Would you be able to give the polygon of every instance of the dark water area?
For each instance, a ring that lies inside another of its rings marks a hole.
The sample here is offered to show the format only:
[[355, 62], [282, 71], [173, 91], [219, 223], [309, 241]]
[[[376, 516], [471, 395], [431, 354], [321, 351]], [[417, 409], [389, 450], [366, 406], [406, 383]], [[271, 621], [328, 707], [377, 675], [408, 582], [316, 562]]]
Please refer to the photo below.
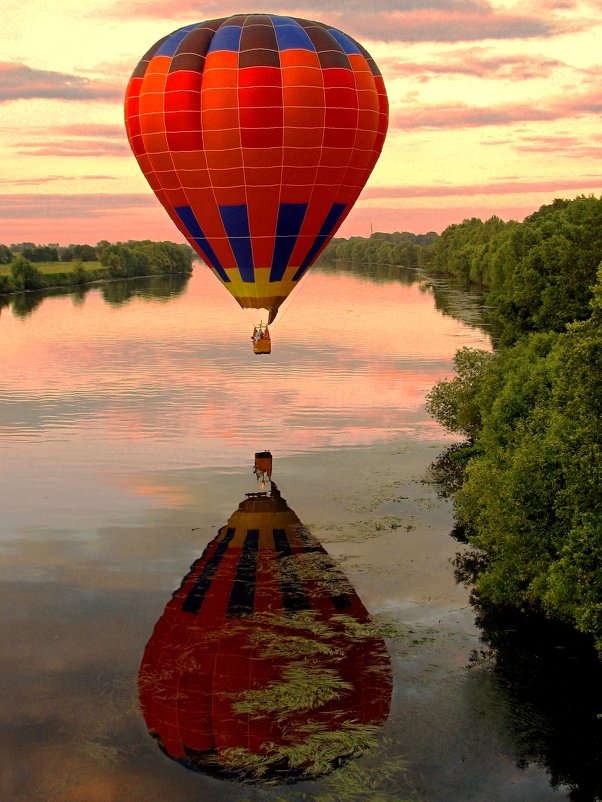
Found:
[[[0, 311], [0, 646], [0, 802], [169, 802], [230, 801], [538, 802], [600, 799], [599, 745], [600, 669], [590, 649], [568, 631], [509, 613], [473, 607], [468, 589], [454, 579], [454, 560], [469, 549], [452, 538], [453, 508], [429, 469], [435, 458], [455, 441], [424, 412], [424, 397], [435, 382], [452, 374], [452, 354], [462, 346], [491, 348], [479, 298], [401, 267], [328, 265], [302, 283], [272, 329], [273, 351], [269, 357], [254, 357], [249, 338], [254, 322], [200, 266], [189, 280], [146, 279], [100, 285], [75, 293], [15, 295]], [[270, 451], [269, 465], [255, 454]]]

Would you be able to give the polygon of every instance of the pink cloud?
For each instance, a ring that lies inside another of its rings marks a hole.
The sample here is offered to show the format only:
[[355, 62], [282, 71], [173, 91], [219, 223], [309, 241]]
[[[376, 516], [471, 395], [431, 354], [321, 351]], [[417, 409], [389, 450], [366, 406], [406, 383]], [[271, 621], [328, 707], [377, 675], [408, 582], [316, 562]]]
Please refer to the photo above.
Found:
[[123, 126], [103, 124], [70, 124], [61, 126], [54, 126], [43, 129], [44, 134], [51, 133], [51, 134], [75, 137], [94, 137], [113, 138], [121, 140], [125, 137]]
[[602, 97], [598, 91], [587, 94], [557, 97], [541, 102], [508, 104], [504, 106], [477, 107], [458, 102], [446, 104], [418, 105], [397, 112], [392, 115], [391, 126], [403, 130], [450, 128], [454, 129], [495, 125], [507, 125], [522, 122], [539, 122], [578, 117], [591, 114], [596, 114], [602, 111]]
[[98, 175], [67, 176], [59, 175], [55, 175], [17, 179], [6, 179], [0, 178], [0, 185], [22, 186], [31, 185], [42, 185], [55, 182], [89, 180], [115, 180], [115, 176], [98, 174]]
[[115, 156], [131, 156], [131, 151], [127, 143], [109, 142], [98, 140], [92, 140], [72, 141], [67, 140], [61, 143], [50, 144], [46, 141], [42, 142], [30, 142], [17, 149], [18, 153], [30, 156], [47, 156], [68, 157], [79, 156], [92, 157]]
[[[567, 28], [567, 23], [547, 15], [497, 12], [488, 2], [460, 2], [456, 0], [408, 0], [400, 2], [393, 0], [376, 0], [367, 6], [363, 0], [334, 0], [325, 8], [321, 0], [300, 0], [289, 2], [283, 1], [273, 7], [273, 13], [323, 20], [352, 34], [363, 40], [400, 41], [429, 41], [448, 42], [490, 39], [529, 38], [549, 35]], [[119, 18], [136, 16], [177, 21], [183, 24], [226, 16], [223, 4], [213, 0], [203, 4], [201, 13], [194, 0], [175, 0], [167, 7], [162, 0], [143, 0], [126, 5], [116, 4], [102, 13]]]
[[602, 159], [602, 136], [593, 136], [588, 140], [578, 137], [567, 135], [543, 135], [541, 136], [523, 136], [521, 140], [510, 143], [515, 151], [529, 153], [548, 153], [553, 154], [557, 157], [561, 156], [575, 158]]
[[[81, 124], [51, 125], [47, 126], [33, 125], [27, 128], [27, 134], [31, 136], [40, 136], [45, 138], [49, 136], [58, 137], [74, 137], [78, 138], [87, 137], [93, 137], [105, 139], [114, 139], [123, 140], [125, 137], [125, 129], [123, 125], [100, 124], [94, 123], [83, 123]], [[24, 131], [22, 127], [8, 126], [3, 126], [0, 130], [10, 135], [22, 138]]]
[[121, 214], [125, 210], [153, 207], [161, 208], [153, 194], [111, 194], [107, 193], [87, 194], [27, 194], [0, 194], [0, 218], [14, 220], [18, 219], [79, 218], [87, 218], [105, 215]]
[[388, 76], [415, 76], [425, 82], [433, 76], [448, 75], [458, 75], [482, 78], [492, 78], [511, 81], [547, 78], [559, 67], [566, 66], [560, 61], [538, 56], [527, 55], [507, 56], [496, 54], [488, 48], [477, 47], [445, 54], [437, 60], [426, 62], [388, 60], [379, 62], [379, 65]]
[[532, 4], [534, 10], [539, 13], [548, 13], [556, 11], [560, 11], [564, 12], [569, 11], [574, 11], [578, 8], [579, 4], [578, 0], [538, 0]]
[[445, 185], [405, 186], [385, 188], [381, 187], [370, 187], [364, 190], [361, 196], [362, 200], [390, 198], [450, 197], [455, 196], [496, 195], [509, 195], [541, 193], [555, 194], [565, 190], [602, 190], [602, 174], [572, 179], [529, 181], [512, 180], [495, 182], [487, 184]]
[[[451, 10], [421, 9], [409, 12], [397, 11], [378, 17], [366, 14], [353, 19], [353, 28], [360, 35], [369, 39], [381, 39], [386, 41], [425, 42], [452, 42], [508, 39], [542, 37], [546, 37], [555, 32], [555, 26], [551, 22], [519, 15], [499, 14], [486, 7], [474, 10], [460, 8]], [[340, 23], [345, 24], [346, 15], [341, 13]]]
[[46, 70], [34, 69], [22, 63], [10, 62], [0, 62], [0, 103], [23, 99], [93, 100], [101, 101], [121, 99], [123, 95], [123, 87], [98, 80], [93, 80], [86, 77]]
[[12, 137], [15, 152], [29, 156], [58, 156], [75, 157], [79, 156], [94, 157], [130, 156], [131, 151], [127, 143], [125, 128], [121, 126], [97, 124], [71, 124], [62, 126], [36, 127], [24, 130], [6, 129]]
[[185, 242], [183, 238], [152, 193], [146, 194], [119, 195], [106, 193], [73, 195], [69, 194], [56, 194], [31, 193], [18, 195], [0, 194], [0, 242], [5, 243], [28, 241], [41, 243], [56, 242], [66, 245], [72, 242], [97, 242], [103, 239], [111, 241], [124, 241], [130, 239], [149, 239]]

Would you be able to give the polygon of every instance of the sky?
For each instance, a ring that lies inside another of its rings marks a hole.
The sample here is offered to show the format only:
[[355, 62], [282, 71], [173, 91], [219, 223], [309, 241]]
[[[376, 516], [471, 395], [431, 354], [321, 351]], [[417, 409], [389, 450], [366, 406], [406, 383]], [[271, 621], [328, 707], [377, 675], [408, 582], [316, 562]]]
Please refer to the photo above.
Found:
[[369, 236], [370, 231], [438, 232], [469, 217], [521, 219], [553, 199], [602, 194], [601, 129], [602, 0], [276, 0], [269, 6], [232, 2], [180, 0], [3, 0], [3, 41], [0, 72], [0, 243], [90, 243], [136, 239], [184, 241], [148, 186], [129, 147], [123, 121], [123, 94], [134, 66], [156, 40], [184, 25], [234, 13], [268, 12], [320, 20], [345, 30], [369, 50], [383, 73], [390, 103], [390, 126], [382, 155], [355, 207], [339, 231], [338, 236]]

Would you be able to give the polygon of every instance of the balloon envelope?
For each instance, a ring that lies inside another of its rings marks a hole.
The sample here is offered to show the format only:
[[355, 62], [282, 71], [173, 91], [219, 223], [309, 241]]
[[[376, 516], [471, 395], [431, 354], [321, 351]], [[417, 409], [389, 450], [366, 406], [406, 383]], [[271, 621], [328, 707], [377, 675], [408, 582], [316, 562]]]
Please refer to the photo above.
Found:
[[321, 23], [275, 15], [249, 13], [187, 25], [157, 42], [139, 62], [127, 87], [124, 115], [130, 144], [145, 177], [177, 227], [242, 307], [270, 309], [272, 320], [278, 308], [318, 256], [352, 208], [374, 166], [383, 147], [388, 121], [388, 104], [382, 76], [368, 52], [346, 33]]

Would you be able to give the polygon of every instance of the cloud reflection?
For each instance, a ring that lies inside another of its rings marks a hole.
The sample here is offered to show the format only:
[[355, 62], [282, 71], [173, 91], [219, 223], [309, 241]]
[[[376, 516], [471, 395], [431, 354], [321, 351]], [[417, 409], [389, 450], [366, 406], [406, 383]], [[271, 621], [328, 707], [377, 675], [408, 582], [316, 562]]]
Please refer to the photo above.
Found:
[[[2, 319], [3, 374], [0, 389], [0, 432], [4, 438], [41, 439], [52, 433], [69, 441], [73, 456], [94, 442], [99, 459], [114, 459], [115, 449], [127, 459], [127, 444], [143, 448], [168, 442], [176, 449], [184, 441], [194, 458], [233, 465], [252, 443], [270, 442], [283, 454], [341, 445], [357, 445], [391, 439], [409, 427], [423, 431], [423, 437], [440, 436], [440, 429], [423, 411], [423, 396], [436, 380], [449, 373], [458, 333], [466, 330], [462, 323], [434, 312], [430, 289], [402, 282], [400, 267], [380, 284], [363, 275], [314, 273], [302, 282], [274, 329], [272, 354], [260, 364], [248, 345], [252, 324], [205, 268], [199, 265], [183, 295], [128, 294], [127, 304], [120, 302], [117, 284], [106, 284], [107, 306], [97, 289], [85, 294], [83, 304], [74, 308], [69, 297], [45, 298], [25, 323], [4, 312]], [[468, 337], [477, 345], [487, 345], [487, 337], [475, 329]]]

